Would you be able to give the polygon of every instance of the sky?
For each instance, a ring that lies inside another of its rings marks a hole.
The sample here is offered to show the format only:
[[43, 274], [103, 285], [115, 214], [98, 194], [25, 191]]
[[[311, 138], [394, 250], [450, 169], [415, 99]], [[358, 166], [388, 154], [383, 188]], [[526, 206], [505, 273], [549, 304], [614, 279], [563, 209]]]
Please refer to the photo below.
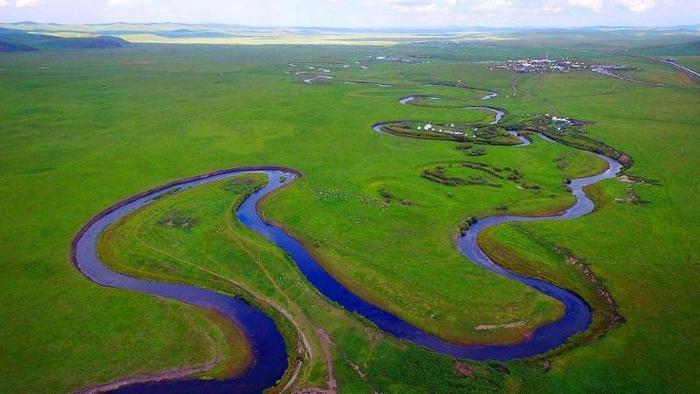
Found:
[[64, 23], [158, 22], [201, 23], [217, 23], [270, 26], [382, 27], [471, 27], [476, 26], [509, 27], [639, 26], [668, 26], [700, 23], [700, 0], [283, 0], [279, 1], [261, 0], [6, 0], [0, 0], [0, 22], [30, 21]]

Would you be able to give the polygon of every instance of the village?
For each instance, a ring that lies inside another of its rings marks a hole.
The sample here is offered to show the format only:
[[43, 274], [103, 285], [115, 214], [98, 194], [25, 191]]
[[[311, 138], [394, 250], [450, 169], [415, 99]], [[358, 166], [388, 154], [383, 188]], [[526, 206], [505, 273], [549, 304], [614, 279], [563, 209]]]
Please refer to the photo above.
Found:
[[[523, 59], [502, 61], [496, 62], [496, 68], [510, 70], [519, 73], [534, 73], [557, 72], [584, 71], [591, 71], [603, 74], [610, 74], [615, 70], [625, 70], [629, 67], [621, 65], [588, 64], [580, 61], [564, 59], [555, 60], [547, 58], [541, 59]], [[495, 69], [492, 66], [491, 70]]]
[[[386, 54], [382, 55], [367, 55], [366, 58], [370, 61], [378, 62], [401, 63], [409, 63], [407, 64], [415, 63], [419, 63], [416, 58], [410, 57], [404, 57], [393, 55]], [[426, 62], [421, 62], [424, 63]]]

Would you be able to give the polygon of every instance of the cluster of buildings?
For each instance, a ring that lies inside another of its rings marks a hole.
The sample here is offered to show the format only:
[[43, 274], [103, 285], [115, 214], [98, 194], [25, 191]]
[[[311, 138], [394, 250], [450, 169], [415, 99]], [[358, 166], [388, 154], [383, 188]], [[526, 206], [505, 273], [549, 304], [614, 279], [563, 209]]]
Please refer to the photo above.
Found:
[[527, 59], [509, 60], [501, 62], [497, 62], [496, 68], [505, 69], [520, 73], [533, 73], [556, 72], [583, 71], [589, 70], [600, 73], [610, 73], [614, 70], [620, 70], [625, 69], [625, 66], [615, 65], [589, 64], [580, 61], [563, 59], [555, 60], [546, 58], [544, 59]]
[[567, 72], [573, 70], [584, 70], [590, 67], [584, 63], [576, 61], [564, 60], [540, 59], [520, 59], [518, 60], [508, 60], [504, 62], [498, 62], [497, 68], [506, 69], [520, 73], [531, 73], [554, 72]]
[[404, 58], [396, 56], [376, 56], [368, 55], [368, 58], [375, 60], [373, 61], [382, 62], [387, 62], [408, 63], [414, 63], [414, 60], [410, 58]]

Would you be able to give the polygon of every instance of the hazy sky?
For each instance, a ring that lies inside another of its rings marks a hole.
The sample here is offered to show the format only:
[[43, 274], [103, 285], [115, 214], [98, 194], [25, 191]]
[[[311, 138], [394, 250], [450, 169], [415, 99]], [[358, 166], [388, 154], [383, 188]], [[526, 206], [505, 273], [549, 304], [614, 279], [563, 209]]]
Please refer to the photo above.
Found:
[[66, 23], [139, 22], [212, 22], [236, 24], [277, 26], [345, 26], [349, 27], [424, 26], [550, 26], [554, 27], [608, 25], [636, 25], [657, 26], [700, 23], [700, 0], [289, 0], [283, 1], [251, 0], [0, 0], [0, 22], [31, 21]]

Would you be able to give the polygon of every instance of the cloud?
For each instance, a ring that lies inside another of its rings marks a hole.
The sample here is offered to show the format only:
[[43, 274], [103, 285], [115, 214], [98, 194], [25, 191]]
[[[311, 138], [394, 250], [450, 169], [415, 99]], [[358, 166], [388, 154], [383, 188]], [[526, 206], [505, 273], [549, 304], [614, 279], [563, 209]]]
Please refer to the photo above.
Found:
[[558, 13], [564, 11], [570, 7], [588, 10], [596, 13], [600, 13], [609, 6], [617, 6], [629, 11], [640, 13], [648, 10], [652, 8], [656, 5], [656, 0], [545, 0], [536, 10], [549, 13]]
[[15, 4], [16, 8], [28, 8], [35, 7], [39, 5], [40, 5], [41, 0], [17, 0]]
[[616, 4], [633, 12], [643, 12], [648, 10], [652, 8], [656, 5], [656, 0], [615, 0]]
[[149, 5], [151, 4], [150, 0], [108, 0], [107, 5], [110, 6], [124, 6], [145, 5]]
[[568, 0], [568, 4], [572, 6], [589, 9], [592, 11], [597, 13], [602, 11], [603, 5], [603, 0]]
[[[159, 21], [170, 20], [186, 22], [214, 21], [249, 24], [301, 25], [328, 24], [335, 26], [351, 25], [358, 26], [547, 26], [553, 27], [631, 23], [674, 24], [694, 24], [700, 16], [699, 0], [327, 0], [206, 0], [202, 1], [182, 0], [0, 0], [0, 20], [23, 20], [48, 16], [57, 22], [78, 20], [87, 22], [120, 20], [135, 21]], [[298, 7], [303, 3], [309, 7]]]
[[556, 24], [560, 26], [567, 22], [573, 25], [580, 25], [584, 23], [624, 23], [622, 22], [608, 22], [614, 18], [624, 20], [624, 15], [646, 12], [660, 4], [667, 4], [674, 1], [684, 2], [697, 0], [363, 0], [363, 6], [377, 9], [377, 14], [392, 15], [387, 17], [396, 20], [407, 20], [406, 25], [428, 25], [432, 26], [453, 24], [486, 25], [542, 25], [554, 14], [561, 15]]
[[468, 2], [462, 1], [460, 3], [468, 7], [470, 12], [480, 12], [495, 13], [506, 12], [514, 9], [513, 2], [512, 0], [495, 0], [485, 1], [474, 1]]
[[379, 0], [378, 3], [380, 5], [387, 5], [397, 11], [405, 13], [416, 13], [431, 12], [435, 11], [438, 5], [438, 1], [432, 0]]
[[512, 11], [518, 7], [513, 4], [519, 0], [367, 0], [364, 5], [379, 7], [387, 7], [393, 11], [416, 14], [421, 17], [427, 18], [436, 17], [451, 19], [470, 18], [484, 14], [499, 14]]
[[[653, 8], [658, 0], [401, 0], [367, 0], [365, 4], [382, 7], [387, 7], [397, 12], [420, 14], [445, 14], [455, 16], [469, 14], [476, 17], [480, 14], [495, 14], [529, 12], [538, 11], [548, 13], [557, 13], [572, 9], [580, 9], [600, 13], [612, 7], [617, 6], [628, 11], [637, 12], [643, 12]], [[138, 0], [111, 0], [110, 1], [126, 2]]]
[[540, 12], [549, 13], [558, 13], [562, 11], [564, 5], [562, 1], [552, 0], [543, 2], [539, 7], [532, 10], [536, 13]]

